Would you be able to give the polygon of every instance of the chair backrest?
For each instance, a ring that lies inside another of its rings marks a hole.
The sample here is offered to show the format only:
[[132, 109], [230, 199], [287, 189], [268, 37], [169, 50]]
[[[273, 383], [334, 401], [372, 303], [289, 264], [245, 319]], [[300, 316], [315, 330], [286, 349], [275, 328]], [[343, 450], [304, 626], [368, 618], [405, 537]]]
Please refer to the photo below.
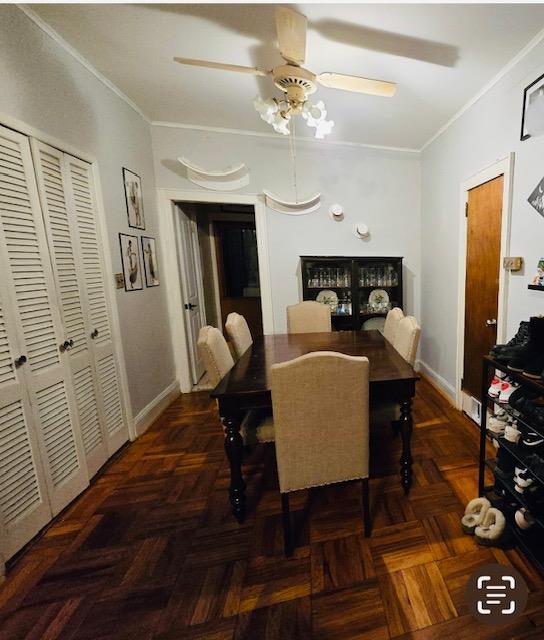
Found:
[[395, 348], [400, 354], [410, 365], [414, 366], [420, 337], [421, 329], [416, 319], [412, 316], [407, 316], [400, 320], [394, 344]]
[[329, 332], [332, 330], [331, 323], [331, 311], [328, 305], [314, 301], [303, 301], [303, 302], [293, 305], [287, 307], [287, 327], [288, 333], [300, 333]]
[[282, 493], [309, 487], [368, 477], [369, 431], [369, 363], [367, 357], [355, 357], [333, 352], [313, 352], [271, 367], [271, 386], [277, 462], [280, 488]]
[[227, 317], [225, 328], [230, 339], [233, 344], [237, 360], [241, 357], [253, 343], [251, 333], [247, 322], [243, 316], [235, 312], [231, 312]]
[[234, 365], [234, 361], [229, 349], [228, 345], [222, 333], [216, 328], [209, 326], [204, 326], [200, 330], [197, 344], [208, 375], [210, 383], [216, 386]]
[[401, 308], [395, 307], [389, 311], [386, 317], [383, 333], [384, 336], [390, 343], [394, 345], [397, 334], [400, 321], [404, 318], [404, 314]]

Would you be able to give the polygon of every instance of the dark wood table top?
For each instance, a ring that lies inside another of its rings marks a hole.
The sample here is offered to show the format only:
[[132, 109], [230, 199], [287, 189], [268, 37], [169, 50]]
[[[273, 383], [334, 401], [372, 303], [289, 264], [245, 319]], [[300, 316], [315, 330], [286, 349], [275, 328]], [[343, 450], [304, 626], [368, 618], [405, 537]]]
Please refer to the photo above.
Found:
[[219, 399], [233, 398], [246, 395], [266, 393], [270, 391], [269, 371], [272, 364], [284, 362], [308, 353], [318, 351], [334, 351], [349, 355], [368, 357], [370, 366], [369, 378], [371, 390], [373, 386], [390, 383], [414, 383], [420, 378], [414, 370], [382, 335], [379, 331], [346, 331], [298, 334], [277, 334], [257, 337], [252, 345], [211, 393], [211, 397]]

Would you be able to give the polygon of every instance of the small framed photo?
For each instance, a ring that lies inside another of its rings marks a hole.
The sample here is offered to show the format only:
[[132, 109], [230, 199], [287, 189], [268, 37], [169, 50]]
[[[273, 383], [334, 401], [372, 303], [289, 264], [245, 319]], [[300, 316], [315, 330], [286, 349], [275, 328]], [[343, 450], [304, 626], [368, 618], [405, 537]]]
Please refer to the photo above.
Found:
[[158, 264], [155, 239], [150, 237], [142, 236], [141, 238], [143, 259], [144, 263], [145, 277], [147, 287], [154, 287], [160, 284], [158, 268]]
[[140, 259], [138, 237], [120, 233], [119, 235], [122, 265], [126, 291], [134, 291], [143, 289], [143, 279], [141, 269], [141, 263]]
[[523, 105], [521, 129], [521, 134], [520, 138], [522, 141], [528, 139], [535, 131], [544, 131], [544, 73], [529, 85], [525, 88], [523, 98]]
[[143, 198], [140, 177], [129, 169], [123, 168], [123, 177], [125, 194], [127, 211], [128, 223], [129, 227], [145, 230], [145, 222], [143, 204]]

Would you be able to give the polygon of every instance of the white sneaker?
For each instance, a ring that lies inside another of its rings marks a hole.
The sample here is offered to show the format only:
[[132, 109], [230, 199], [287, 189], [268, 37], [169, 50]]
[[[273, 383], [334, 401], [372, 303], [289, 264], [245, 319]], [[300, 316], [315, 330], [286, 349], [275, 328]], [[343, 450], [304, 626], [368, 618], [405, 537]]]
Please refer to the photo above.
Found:
[[526, 508], [522, 508], [517, 510], [515, 514], [515, 521], [517, 525], [520, 529], [525, 530], [529, 529], [536, 522], [530, 513]]
[[[502, 378], [504, 378], [505, 373], [498, 371], [500, 370], [495, 370], [495, 374], [493, 378], [490, 386], [488, 390], [488, 395], [493, 398], [499, 397], [501, 390]], [[500, 373], [502, 376], [497, 375]]]
[[511, 423], [507, 420], [503, 420], [495, 415], [488, 419], [487, 429], [491, 432], [498, 435], [503, 435], [506, 427]]
[[511, 395], [519, 386], [516, 382], [511, 381], [507, 378], [501, 382], [501, 388], [500, 393], [498, 397], [498, 402], [502, 404], [507, 404]]
[[505, 439], [514, 444], [517, 444], [521, 436], [521, 432], [515, 428], [515, 425], [507, 425], [504, 431], [504, 435]]

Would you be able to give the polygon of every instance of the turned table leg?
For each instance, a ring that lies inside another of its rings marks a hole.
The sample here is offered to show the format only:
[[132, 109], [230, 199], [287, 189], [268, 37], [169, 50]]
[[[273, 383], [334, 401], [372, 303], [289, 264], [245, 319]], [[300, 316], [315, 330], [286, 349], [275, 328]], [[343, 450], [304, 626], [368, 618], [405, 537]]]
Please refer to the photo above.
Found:
[[229, 496], [233, 514], [236, 519], [240, 524], [244, 522], [245, 518], [245, 506], [246, 498], [245, 494], [246, 484], [243, 479], [242, 472], [243, 442], [240, 432], [241, 421], [238, 417], [232, 416], [222, 418], [225, 436], [225, 440], [224, 444], [226, 453], [230, 466], [230, 477]]
[[413, 424], [412, 416], [411, 412], [412, 400], [408, 399], [400, 404], [401, 417], [399, 421], [402, 439], [402, 454], [400, 460], [400, 465], [401, 481], [405, 494], [409, 493], [412, 483], [412, 467], [411, 444], [411, 440]]

